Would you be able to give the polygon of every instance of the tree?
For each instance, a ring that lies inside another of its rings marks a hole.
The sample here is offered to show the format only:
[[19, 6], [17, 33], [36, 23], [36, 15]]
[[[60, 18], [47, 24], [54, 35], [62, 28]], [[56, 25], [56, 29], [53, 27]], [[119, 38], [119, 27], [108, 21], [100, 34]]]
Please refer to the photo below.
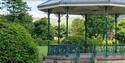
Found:
[[31, 15], [28, 15], [30, 14], [26, 11], [30, 10], [30, 9], [27, 4], [27, 3], [22, 0], [7, 0], [3, 1], [5, 2], [4, 6], [5, 5], [7, 9], [8, 12], [9, 10], [9, 14], [5, 16], [5, 20], [6, 19], [9, 21], [14, 22], [18, 22], [22, 25], [27, 29], [28, 29], [31, 34], [31, 32], [33, 27], [32, 24], [33, 19]]
[[[88, 37], [92, 38], [92, 36], [98, 37], [96, 36], [102, 35], [103, 40], [104, 39], [106, 32], [106, 19], [104, 15], [88, 15], [87, 22], [87, 31]], [[115, 20], [113, 19], [116, 18], [112, 15], [109, 15], [108, 18], [108, 24], [107, 22], [108, 26], [108, 33], [112, 32], [113, 34], [114, 24]]]
[[5, 0], [5, 6], [7, 7], [7, 11], [11, 12], [10, 13], [8, 16], [9, 21], [17, 21], [18, 20], [23, 21], [19, 19], [22, 18], [20, 16], [24, 17], [21, 15], [24, 14], [22, 15], [27, 14], [27, 12], [29, 9], [30, 8], [27, 6], [26, 2], [22, 1], [24, 0]]
[[[65, 35], [65, 31], [66, 33], [65, 29], [65, 25], [63, 24], [61, 24], [60, 29], [60, 38], [63, 38]], [[54, 29], [55, 35], [53, 35], [57, 37], [58, 35], [58, 26], [53, 26], [53, 31]]]
[[0, 22], [0, 46], [1, 44], [0, 48], [1, 52], [0, 50], [0, 63], [38, 63], [38, 57], [37, 53], [36, 44], [32, 41], [34, 41], [32, 37], [31, 36], [24, 27], [19, 24], [15, 23], [8, 23]]
[[118, 43], [125, 43], [125, 19], [123, 18], [122, 20], [118, 21], [118, 26], [116, 35], [116, 39], [120, 42]]
[[71, 34], [74, 35], [83, 35], [85, 30], [84, 29], [84, 21], [82, 19], [78, 18], [77, 18], [75, 19], [74, 19], [71, 25]]
[[[49, 39], [47, 39], [48, 35], [48, 19], [46, 18], [42, 18], [38, 20], [33, 23], [34, 27], [32, 34], [34, 39], [36, 39], [38, 43], [42, 45], [43, 44], [43, 45], [47, 45], [47, 41], [45, 41]], [[53, 33], [54, 29], [50, 24], [50, 30], [51, 28], [50, 33], [50, 39], [52, 40], [54, 35], [54, 31]], [[43, 43], [43, 42], [44, 42], [45, 43]]]
[[[103, 40], [105, 39], [106, 33], [106, 20], [105, 22], [106, 19], [104, 15], [102, 16], [98, 15], [94, 16], [96, 15], [88, 15], [87, 20], [85, 21], [81, 20], [83, 19], [78, 19], [78, 18], [73, 20], [71, 27], [71, 34], [69, 38], [69, 42], [72, 43], [80, 43], [81, 49], [82, 49], [84, 45], [86, 50], [87, 48], [87, 50], [85, 51], [90, 52], [93, 44], [102, 44]], [[114, 24], [115, 20], [114, 22], [114, 16], [110, 15], [108, 16], [108, 20], [109, 20], [107, 24], [108, 24], [108, 36], [110, 32], [113, 33], [114, 28]], [[84, 35], [85, 31], [85, 26], [86, 28], [86, 35]]]
[[[33, 34], [35, 38], [39, 37], [40, 38], [43, 40], [47, 40], [48, 32], [48, 22], [47, 18], [41, 18], [41, 19], [36, 21], [32, 24], [34, 24], [34, 27]], [[51, 28], [50, 35], [51, 39], [53, 39], [53, 33], [54, 35], [53, 30], [52, 28]], [[51, 25], [50, 25], [50, 27], [53, 27]]]

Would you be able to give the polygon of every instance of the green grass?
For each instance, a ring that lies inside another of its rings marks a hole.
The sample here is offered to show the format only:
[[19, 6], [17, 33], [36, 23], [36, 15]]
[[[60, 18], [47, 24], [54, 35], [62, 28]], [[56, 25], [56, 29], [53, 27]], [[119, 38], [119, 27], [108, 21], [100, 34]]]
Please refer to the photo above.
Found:
[[41, 63], [42, 63], [44, 55], [45, 56], [47, 56], [48, 50], [48, 46], [37, 46], [39, 55], [38, 54], [40, 62]]

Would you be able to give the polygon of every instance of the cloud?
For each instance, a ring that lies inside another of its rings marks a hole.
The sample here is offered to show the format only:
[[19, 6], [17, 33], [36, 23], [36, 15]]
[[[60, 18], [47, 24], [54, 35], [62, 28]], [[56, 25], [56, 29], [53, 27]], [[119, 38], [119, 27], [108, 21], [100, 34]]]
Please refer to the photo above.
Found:
[[38, 18], [42, 17], [46, 17], [46, 14], [43, 12], [38, 10], [37, 6], [47, 0], [25, 0], [27, 3], [30, 8], [31, 6], [31, 11], [28, 12], [34, 17], [40, 17]]

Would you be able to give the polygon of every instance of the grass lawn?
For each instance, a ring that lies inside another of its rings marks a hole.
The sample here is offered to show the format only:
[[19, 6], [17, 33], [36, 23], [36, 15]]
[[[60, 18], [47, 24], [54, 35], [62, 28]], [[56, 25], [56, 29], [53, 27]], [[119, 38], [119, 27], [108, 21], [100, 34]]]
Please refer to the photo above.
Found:
[[39, 55], [38, 54], [40, 62], [42, 63], [43, 60], [42, 60], [44, 56], [47, 56], [48, 50], [48, 46], [37, 46]]

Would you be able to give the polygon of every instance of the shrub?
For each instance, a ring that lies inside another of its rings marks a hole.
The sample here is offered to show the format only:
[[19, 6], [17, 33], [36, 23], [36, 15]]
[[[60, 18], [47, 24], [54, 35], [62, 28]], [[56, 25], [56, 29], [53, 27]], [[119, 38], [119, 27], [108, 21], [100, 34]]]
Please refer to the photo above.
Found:
[[48, 44], [48, 40], [43, 40], [40, 38], [36, 38], [35, 41], [39, 46], [47, 46]]
[[86, 42], [85, 37], [84, 35], [77, 35], [73, 36], [69, 36], [68, 39], [69, 41], [67, 42], [71, 44], [75, 44], [79, 46], [80, 46], [80, 52], [84, 52], [86, 46], [87, 52], [92, 52], [94, 43], [96, 45], [97, 45], [101, 44], [103, 40], [100, 39], [100, 36], [96, 38], [94, 37], [90, 38], [86, 37], [87, 41], [87, 45], [84, 43]]
[[38, 63], [37, 59], [38, 59], [37, 55], [37, 51], [35, 43], [34, 43], [32, 38], [31, 36], [24, 27], [16, 23], [8, 23], [10, 24], [6, 23], [0, 22], [0, 63]]

